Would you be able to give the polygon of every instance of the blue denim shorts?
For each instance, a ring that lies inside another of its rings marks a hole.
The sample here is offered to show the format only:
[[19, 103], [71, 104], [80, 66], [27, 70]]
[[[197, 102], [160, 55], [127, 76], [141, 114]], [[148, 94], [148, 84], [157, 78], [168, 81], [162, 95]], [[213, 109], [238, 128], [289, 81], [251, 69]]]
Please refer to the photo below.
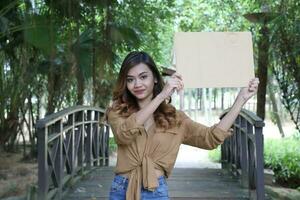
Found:
[[[161, 175], [158, 179], [159, 185], [155, 190], [156, 191], [150, 191], [142, 187], [141, 190], [141, 200], [169, 200], [168, 193], [168, 188], [165, 177]], [[126, 192], [128, 185], [128, 178], [119, 175], [115, 175], [114, 179], [112, 183], [109, 195], [109, 199], [112, 200], [126, 200]]]

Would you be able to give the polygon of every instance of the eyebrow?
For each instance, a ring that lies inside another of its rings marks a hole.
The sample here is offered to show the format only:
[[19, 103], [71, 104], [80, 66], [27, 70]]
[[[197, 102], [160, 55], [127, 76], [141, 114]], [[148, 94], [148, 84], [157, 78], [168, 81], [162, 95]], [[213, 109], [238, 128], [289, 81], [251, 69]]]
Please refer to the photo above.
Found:
[[[138, 76], [142, 75], [143, 74], [147, 74], [149, 72], [141, 72]], [[135, 76], [130, 75], [127, 75], [127, 77], [133, 77]]]

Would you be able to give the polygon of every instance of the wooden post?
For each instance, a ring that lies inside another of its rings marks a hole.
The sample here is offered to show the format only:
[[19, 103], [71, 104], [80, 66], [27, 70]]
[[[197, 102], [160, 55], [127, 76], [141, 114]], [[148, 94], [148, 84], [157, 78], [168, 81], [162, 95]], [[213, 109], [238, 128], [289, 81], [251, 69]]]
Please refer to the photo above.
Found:
[[63, 139], [62, 128], [63, 130], [62, 120], [60, 120], [56, 125], [59, 131], [59, 136], [54, 140], [56, 140], [55, 142], [57, 146], [57, 151], [53, 154], [55, 154], [55, 159], [54, 170], [56, 174], [57, 188], [58, 190], [57, 195], [58, 199], [61, 199], [62, 197], [62, 190], [63, 172], [64, 167], [63, 164], [63, 146], [62, 141], [63, 143]]
[[[86, 151], [87, 161], [86, 166], [87, 164], [87, 169], [91, 169], [92, 163], [92, 127], [93, 123], [91, 122], [89, 124], [88, 122], [87, 129], [87, 136]], [[92, 118], [91, 117], [91, 112], [89, 109], [87, 112], [87, 121], [91, 121]]]
[[247, 134], [247, 124], [245, 119], [243, 118], [241, 118], [241, 130], [242, 128], [241, 135], [241, 161], [242, 179], [242, 186], [245, 188], [249, 188], [248, 171], [248, 163], [249, 165], [248, 158], [249, 160], [247, 151], [248, 149], [248, 144], [247, 139], [248, 141]]
[[48, 139], [48, 132], [47, 128], [43, 127], [44, 128], [37, 128], [37, 137], [38, 143], [37, 141], [38, 147], [38, 199], [42, 200], [46, 200], [49, 186], [48, 167], [48, 145], [47, 147]]
[[95, 146], [95, 155], [96, 161], [94, 163], [95, 166], [99, 166], [100, 162], [100, 157], [99, 153], [100, 149], [100, 140], [99, 129], [100, 113], [98, 111], [94, 111], [95, 113], [94, 118], [95, 118], [94, 120], [98, 122], [93, 124], [93, 129], [95, 128], [94, 142]]
[[263, 200], [264, 198], [265, 191], [264, 190], [264, 165], [263, 146], [263, 141], [262, 128], [260, 127], [255, 127], [255, 134], [256, 152], [256, 183], [257, 199], [259, 200]]

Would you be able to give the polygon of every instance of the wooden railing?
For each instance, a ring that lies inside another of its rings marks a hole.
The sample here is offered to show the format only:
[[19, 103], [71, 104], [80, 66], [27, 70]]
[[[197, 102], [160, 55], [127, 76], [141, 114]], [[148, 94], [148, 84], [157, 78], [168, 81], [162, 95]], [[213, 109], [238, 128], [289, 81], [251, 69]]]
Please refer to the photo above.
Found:
[[[226, 168], [231, 170], [236, 176], [240, 176], [242, 186], [249, 189], [249, 196], [253, 199], [263, 200], [265, 195], [264, 188], [264, 179], [263, 136], [262, 130], [265, 123], [257, 116], [253, 113], [244, 109], [243, 108], [233, 125], [234, 134], [229, 138], [225, 140], [221, 147], [221, 152], [222, 168]], [[220, 118], [224, 117], [224, 115], [230, 110], [226, 110], [221, 116]]]
[[50, 115], [38, 121], [36, 126], [38, 139], [38, 200], [55, 199], [62, 199], [70, 183], [73, 183], [83, 175], [92, 170], [95, 166], [108, 165], [109, 125], [100, 122], [101, 117], [104, 115], [104, 110], [99, 108], [84, 106], [75, 106]]

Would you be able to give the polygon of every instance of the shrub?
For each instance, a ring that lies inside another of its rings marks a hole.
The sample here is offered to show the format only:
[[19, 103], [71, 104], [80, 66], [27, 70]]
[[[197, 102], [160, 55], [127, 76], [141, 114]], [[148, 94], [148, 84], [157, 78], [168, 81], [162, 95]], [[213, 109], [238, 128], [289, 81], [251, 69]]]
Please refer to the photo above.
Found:
[[214, 162], [221, 162], [221, 146], [219, 145], [216, 149], [210, 150], [208, 154], [209, 159]]
[[296, 188], [300, 186], [300, 140], [294, 138], [274, 139], [266, 139], [264, 149], [265, 167], [271, 168], [274, 171], [276, 182], [284, 186], [287, 186], [292, 188]]
[[117, 145], [113, 137], [109, 138], [109, 148], [110, 152], [113, 152], [117, 150]]
[[[295, 188], [300, 187], [300, 138], [293, 136], [291, 138], [277, 139], [272, 139], [266, 138], [264, 144], [264, 158], [265, 168], [269, 168], [273, 170], [275, 176], [276, 182], [284, 186]], [[220, 146], [218, 148], [210, 151], [208, 155], [210, 160], [214, 162], [220, 162], [221, 155]]]

